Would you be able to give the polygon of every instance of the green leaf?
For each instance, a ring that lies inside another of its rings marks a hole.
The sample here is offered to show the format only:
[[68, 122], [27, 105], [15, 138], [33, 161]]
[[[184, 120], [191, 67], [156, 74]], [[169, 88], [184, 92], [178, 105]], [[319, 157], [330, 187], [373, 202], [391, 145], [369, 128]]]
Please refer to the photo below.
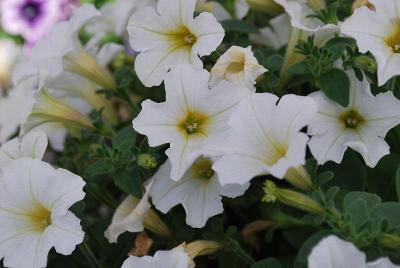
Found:
[[311, 74], [311, 72], [308, 63], [304, 61], [302, 61], [295, 64], [291, 67], [289, 68], [288, 73], [290, 75], [306, 75]]
[[381, 203], [381, 201], [380, 197], [374, 194], [369, 193], [365, 192], [353, 191], [355, 192], [349, 192], [345, 197], [343, 201], [343, 206], [344, 210], [352, 206], [353, 202], [357, 201], [358, 200], [363, 200], [366, 202], [366, 206], [371, 210]]
[[283, 62], [283, 57], [280, 55], [273, 55], [269, 57], [261, 64], [267, 68], [269, 72], [280, 70], [281, 66]]
[[338, 103], [344, 107], [347, 107], [349, 103], [349, 99], [350, 81], [346, 73], [342, 70], [335, 68], [328, 72], [321, 75], [319, 81], [321, 88], [325, 95], [334, 101]]
[[259, 33], [259, 29], [255, 26], [245, 21], [239, 20], [227, 20], [221, 22], [222, 25], [225, 30], [225, 31], [232, 32], [251, 33]]
[[115, 174], [114, 179], [116, 186], [125, 192], [131, 194], [137, 198], [141, 198], [142, 194], [142, 184], [141, 175], [137, 169], [132, 169], [134, 170], [121, 172]]
[[95, 162], [86, 169], [85, 172], [89, 178], [92, 178], [96, 176], [105, 174], [109, 173], [109, 168], [106, 164], [104, 159], [101, 159]]
[[385, 202], [375, 207], [374, 211], [372, 212], [372, 216], [377, 222], [381, 222], [385, 219], [389, 222], [389, 227], [394, 228], [399, 228], [400, 226], [400, 203], [396, 202]]
[[353, 230], [359, 230], [360, 227], [369, 220], [369, 214], [367, 206], [365, 201], [361, 199], [357, 199], [348, 207], [346, 207], [346, 214], [350, 217], [350, 221], [353, 227]]
[[122, 152], [124, 152], [130, 149], [134, 146], [136, 138], [136, 133], [133, 129], [133, 128], [130, 124], [127, 126], [119, 131], [113, 140], [113, 148], [118, 150]]
[[397, 198], [400, 202], [400, 165], [396, 172], [396, 188]]
[[332, 54], [333, 60], [335, 60], [342, 56], [343, 53], [346, 47], [350, 47], [355, 45], [355, 44], [354, 40], [350, 38], [341, 37], [338, 37], [330, 39], [327, 43], [326, 43], [324, 47], [328, 49]]
[[251, 268], [282, 268], [282, 267], [281, 263], [277, 260], [273, 258], [268, 258], [263, 260], [262, 260], [251, 266]]

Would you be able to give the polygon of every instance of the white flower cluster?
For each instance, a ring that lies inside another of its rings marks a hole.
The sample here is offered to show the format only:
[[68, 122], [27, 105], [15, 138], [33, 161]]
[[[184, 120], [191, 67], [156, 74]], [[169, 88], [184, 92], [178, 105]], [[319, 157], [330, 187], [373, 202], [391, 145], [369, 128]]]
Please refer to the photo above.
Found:
[[72, 205], [84, 198], [85, 194], [83, 190], [85, 183], [82, 178], [64, 169], [55, 169], [49, 164], [41, 160], [47, 147], [47, 138], [44, 132], [31, 132], [19, 138], [13, 139], [3, 144], [0, 149], [0, 246], [0, 255], [6, 267], [46, 267], [48, 252], [54, 247], [57, 252], [64, 255], [70, 255], [77, 245], [83, 241], [84, 235], [79, 219], [69, 210]]
[[[208, 72], [204, 67], [201, 57], [210, 55], [223, 42], [225, 32], [219, 21], [232, 17], [216, 2], [189, 0], [143, 0], [133, 1], [119, 0], [99, 10], [87, 3], [78, 8], [69, 21], [56, 24], [47, 36], [34, 47], [30, 58], [21, 58], [15, 68], [12, 79], [14, 87], [8, 96], [0, 100], [0, 120], [0, 141], [5, 142], [0, 149], [0, 253], [6, 267], [45, 267], [48, 251], [53, 247], [61, 254], [71, 254], [75, 246], [83, 241], [84, 234], [78, 219], [68, 208], [84, 197], [82, 178], [62, 169], [56, 169], [41, 160], [47, 146], [47, 135], [54, 150], [63, 150], [65, 136], [79, 128], [94, 128], [88, 116], [89, 110], [103, 108], [104, 121], [114, 124], [119, 119], [110, 102], [96, 91], [100, 88], [116, 90], [116, 82], [106, 66], [124, 47], [116, 44], [101, 45], [100, 40], [110, 31], [129, 40], [130, 47], [137, 53], [134, 68], [139, 79], [147, 88], [164, 84], [166, 99], [161, 104], [148, 100], [142, 101], [142, 110], [133, 121], [135, 131], [146, 136], [151, 147], [169, 144], [166, 154], [168, 158], [146, 185], [146, 192], [140, 201], [129, 195], [118, 208], [105, 234], [110, 242], [116, 242], [122, 232], [140, 232], [145, 228], [156, 229], [166, 236], [170, 235], [167, 227], [153, 224], [159, 219], [151, 208], [152, 204], [164, 214], [179, 203], [185, 208], [187, 225], [197, 228], [204, 227], [209, 218], [223, 212], [222, 196], [233, 198], [244, 194], [254, 177], [269, 174], [278, 179], [287, 179], [305, 164], [307, 147], [320, 165], [330, 161], [340, 163], [347, 148], [357, 151], [369, 167], [374, 167], [383, 156], [389, 154], [389, 147], [384, 139], [388, 131], [400, 123], [400, 101], [390, 92], [373, 95], [367, 79], [359, 81], [353, 72], [347, 71], [350, 82], [350, 103], [345, 107], [329, 99], [322, 91], [303, 96], [290, 94], [279, 97], [270, 93], [256, 93], [256, 81], [268, 70], [259, 64], [250, 47], [231, 46]], [[304, 39], [314, 34], [319, 45], [336, 33], [354, 37], [361, 52], [371, 52], [378, 62], [378, 79], [380, 86], [400, 72], [400, 3], [396, 0], [369, 0], [375, 8], [362, 7], [339, 26], [322, 23], [312, 15], [324, 6], [318, 6], [318, 1], [294, 0], [275, 0], [288, 13], [272, 19], [270, 26], [251, 39], [278, 49], [287, 44], [294, 35]], [[330, 236], [320, 243], [309, 256], [309, 267], [385, 267], [365, 262], [365, 256], [350, 244], [338, 246], [334, 243], [347, 243]], [[182, 245], [169, 251], [159, 251], [152, 257], [129, 257], [121, 267], [195, 267], [191, 257]], [[248, 10], [247, 1], [235, 1], [236, 18], [243, 18]], [[79, 34], [84, 27], [95, 36], [85, 45], [80, 41]], [[20, 137], [6, 142], [20, 128]], [[336, 261], [346, 258], [346, 265]], [[350, 248], [341, 255], [337, 251]], [[46, 133], [32, 131], [40, 129]], [[195, 10], [200, 13], [194, 18]]]

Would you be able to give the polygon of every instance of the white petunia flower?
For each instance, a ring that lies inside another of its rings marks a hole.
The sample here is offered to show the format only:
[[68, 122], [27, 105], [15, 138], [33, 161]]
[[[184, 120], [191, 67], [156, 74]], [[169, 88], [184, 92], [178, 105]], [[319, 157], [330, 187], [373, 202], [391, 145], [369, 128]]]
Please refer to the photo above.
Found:
[[290, 168], [296, 168], [305, 163], [306, 144], [309, 136], [299, 131], [308, 124], [317, 111], [317, 106], [313, 98], [293, 95], [284, 95], [277, 105], [278, 97], [268, 93], [256, 93], [243, 100], [232, 114], [228, 122], [231, 128], [229, 133], [209, 141], [205, 146], [210, 153], [223, 154], [222, 158], [215, 163], [213, 168], [217, 173], [222, 184], [237, 183], [244, 184], [250, 181], [253, 177], [264, 174], [269, 174], [282, 179]]
[[84, 234], [80, 225], [80, 220], [68, 209], [75, 203], [83, 199], [85, 195], [82, 189], [85, 184], [82, 178], [64, 169], [55, 169], [48, 164], [36, 159], [23, 158], [13, 161], [2, 170], [2, 187], [0, 187], [0, 257], [4, 258], [3, 263], [5, 267], [32, 267], [37, 268], [46, 266], [48, 253], [53, 246], [58, 253], [65, 255], [71, 254], [77, 245], [83, 241]]
[[156, 0], [118, 0], [113, 2], [108, 3], [102, 6], [100, 10], [101, 14], [100, 18], [94, 21], [87, 26], [86, 29], [89, 33], [94, 34], [94, 37], [88, 42], [92, 44], [97, 44], [108, 33], [113, 33], [120, 37], [124, 37], [127, 27], [128, 21], [131, 15], [138, 10], [146, 6], [156, 6]]
[[134, 50], [140, 52], [135, 61], [135, 69], [139, 78], [145, 86], [149, 87], [161, 84], [164, 79], [166, 72], [173, 66], [184, 63], [189, 63], [201, 68], [203, 64], [199, 57], [211, 54], [222, 42], [224, 35], [224, 30], [211, 13], [204, 12], [195, 18], [192, 17], [195, 9], [196, 0], [158, 0], [157, 9], [150, 7], [146, 7], [133, 14], [128, 24], [128, 29], [131, 45]]
[[222, 186], [219, 181], [218, 175], [212, 170], [213, 159], [205, 157], [199, 157], [192, 165], [179, 181], [177, 182], [169, 178], [171, 171], [171, 165], [169, 161], [162, 165], [153, 178], [154, 182], [150, 192], [153, 204], [162, 212], [167, 213], [173, 207], [181, 203], [186, 211], [186, 223], [195, 228], [202, 228], [210, 217], [214, 216], [223, 212], [222, 196], [235, 197], [242, 195], [249, 186], [245, 185], [234, 184]]
[[14, 42], [13, 40], [5, 39], [0, 39], [0, 90], [3, 90], [8, 88], [10, 84], [12, 70], [17, 60], [21, 53], [21, 47]]
[[142, 103], [142, 111], [133, 121], [133, 126], [136, 131], [148, 137], [149, 145], [153, 147], [170, 142], [170, 147], [166, 152], [172, 165], [171, 178], [178, 181], [183, 175], [187, 169], [199, 155], [193, 154], [200, 149], [206, 139], [215, 135], [223, 133], [229, 128], [227, 122], [230, 115], [241, 99], [250, 94], [248, 89], [240, 87], [226, 81], [222, 81], [216, 86], [210, 90], [208, 86], [210, 75], [206, 70], [199, 70], [190, 65], [179, 65], [166, 75], [165, 82], [166, 102], [162, 103], [157, 103], [147, 100]]
[[400, 267], [394, 265], [386, 258], [381, 258], [374, 262], [367, 263], [365, 254], [362, 252], [351, 243], [343, 240], [331, 234], [330, 236], [323, 238], [312, 250], [308, 258], [308, 267], [311, 268], [363, 268], [393, 268]]
[[35, 131], [29, 132], [20, 138], [15, 138], [3, 144], [0, 148], [0, 169], [3, 169], [7, 165], [13, 160], [25, 157], [41, 160], [46, 150], [48, 143], [47, 137], [45, 133], [41, 131]]
[[[232, 19], [232, 15], [219, 3], [215, 1], [197, 0], [196, 5], [196, 11], [203, 12], [203, 11], [212, 13], [217, 19], [218, 21], [222, 21]], [[234, 11], [235, 15], [234, 17], [238, 19], [243, 19], [248, 13], [250, 8], [248, 3], [247, 0], [234, 0]]]
[[400, 12], [397, 0], [369, 0], [375, 7], [374, 11], [365, 6], [355, 10], [353, 15], [344, 22], [341, 27], [342, 33], [355, 38], [360, 52], [365, 53], [369, 51], [376, 59], [378, 67], [378, 86], [385, 84], [391, 78], [400, 74], [400, 25], [398, 22], [400, 18]]
[[182, 268], [193, 268], [195, 267], [194, 263], [190, 257], [185, 251], [183, 247], [179, 246], [171, 250], [165, 251], [157, 251], [153, 257], [149, 256], [139, 257], [131, 256], [125, 260], [121, 268]]
[[314, 32], [325, 26], [323, 22], [317, 18], [313, 17], [318, 12], [326, 7], [325, 0], [273, 0], [277, 3], [282, 6], [291, 19], [291, 23], [293, 27], [303, 30], [308, 31]]
[[251, 34], [250, 39], [254, 42], [265, 45], [271, 47], [275, 49], [279, 49], [288, 44], [291, 32], [292, 27], [290, 21], [290, 17], [286, 14], [282, 14], [270, 20], [270, 26], [260, 29], [260, 34]]
[[119, 236], [125, 232], [142, 232], [145, 228], [161, 236], [170, 237], [170, 232], [168, 228], [151, 208], [151, 205], [149, 201], [149, 191], [152, 186], [152, 180], [146, 187], [146, 192], [140, 200], [138, 198], [131, 196], [126, 197], [116, 210], [114, 214], [110, 225], [105, 232], [105, 236], [109, 241], [111, 243], [116, 243]]
[[32, 77], [33, 78], [25, 79], [13, 88], [9, 90], [9, 94], [5, 97], [0, 100], [0, 143], [7, 141], [12, 135], [16, 133], [21, 124], [25, 122], [30, 112], [35, 101], [34, 98], [35, 93], [35, 89], [37, 89], [37, 79]]
[[354, 74], [349, 72], [350, 84], [350, 101], [348, 107], [343, 107], [328, 98], [321, 92], [317, 92], [310, 95], [319, 105], [319, 111], [308, 127], [308, 134], [313, 136], [309, 142], [309, 146], [313, 155], [318, 161], [319, 165], [331, 160], [337, 163], [341, 162], [345, 151], [349, 147], [361, 154], [368, 166], [374, 167], [383, 156], [389, 153], [389, 147], [384, 138], [389, 130], [400, 123], [400, 101], [393, 96], [392, 92], [381, 93], [375, 96], [371, 94], [369, 83], [365, 79], [362, 81], [358, 81]]
[[199, 0], [197, 0], [195, 10], [198, 12], [207, 12], [211, 13], [215, 16], [218, 21], [222, 21], [231, 19], [231, 16], [227, 10], [219, 3], [215, 1]]
[[115, 89], [115, 82], [110, 73], [97, 62], [95, 58], [84, 49], [79, 39], [79, 32], [85, 25], [96, 19], [100, 16], [100, 13], [93, 5], [85, 4], [76, 10], [70, 20], [61, 22], [53, 26], [49, 34], [38, 42], [32, 50], [32, 56], [27, 60], [22, 60], [16, 65], [13, 76], [13, 81], [15, 82], [26, 76], [39, 73], [47, 76], [54, 77], [60, 75], [62, 71], [69, 71], [80, 75], [88, 79], [106, 89]]
[[211, 70], [211, 74], [210, 85], [214, 85], [223, 80], [229, 81], [240, 85], [246, 87], [255, 92], [255, 85], [257, 77], [268, 71], [263, 66], [259, 64], [252, 51], [250, 46], [246, 48], [236, 46], [232, 46], [218, 59], [216, 63]]

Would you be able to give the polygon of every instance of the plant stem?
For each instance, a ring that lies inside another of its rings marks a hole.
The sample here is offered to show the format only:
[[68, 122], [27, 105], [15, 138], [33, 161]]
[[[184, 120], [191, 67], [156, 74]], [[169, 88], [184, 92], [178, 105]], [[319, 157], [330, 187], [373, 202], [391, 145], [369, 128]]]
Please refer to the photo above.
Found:
[[296, 46], [301, 36], [302, 31], [301, 30], [296, 28], [292, 28], [291, 36], [290, 37], [286, 50], [284, 61], [281, 68], [279, 81], [278, 84], [278, 91], [281, 91], [287, 82], [288, 78], [289, 78], [288, 71], [290, 67], [301, 60], [302, 56], [301, 54], [296, 53]]
[[88, 243], [84, 242], [79, 247], [81, 251], [86, 258], [93, 266], [94, 267], [99, 268], [103, 268], [103, 266], [98, 260], [94, 254], [91, 249], [87, 244]]
[[[248, 265], [250, 266], [255, 264], [256, 262], [252, 257], [239, 246], [238, 245], [234, 251], [240, 259]], [[238, 243], [235, 240], [236, 244]]]

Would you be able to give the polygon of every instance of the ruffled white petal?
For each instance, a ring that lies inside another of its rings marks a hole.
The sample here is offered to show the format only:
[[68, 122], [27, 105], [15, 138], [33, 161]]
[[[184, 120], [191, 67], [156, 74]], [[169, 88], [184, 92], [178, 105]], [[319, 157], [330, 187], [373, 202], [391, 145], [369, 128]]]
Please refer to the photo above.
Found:
[[110, 225], [105, 232], [105, 237], [112, 243], [116, 243], [119, 236], [126, 231], [131, 232], [140, 232], [144, 230], [144, 220], [148, 213], [151, 206], [149, 199], [150, 190], [153, 182], [151, 181], [146, 187], [146, 192], [140, 200], [132, 196], [128, 196], [119, 206], [115, 212], [113, 216], [112, 221]]
[[[322, 164], [330, 160], [340, 164], [347, 147], [350, 147], [361, 154], [368, 166], [374, 167], [383, 156], [389, 153], [389, 146], [384, 140], [388, 131], [400, 123], [400, 101], [394, 97], [391, 92], [381, 93], [375, 96], [371, 94], [369, 83], [365, 80], [359, 82], [353, 73], [348, 73], [351, 82], [350, 89], [350, 102], [348, 107], [343, 107], [328, 98], [321, 92], [314, 93], [310, 95], [319, 105], [319, 111], [308, 127], [308, 134], [313, 135], [309, 143], [310, 150], [319, 163]], [[341, 117], [348, 111], [355, 111], [362, 117], [362, 121], [357, 128], [348, 128]]]
[[226, 80], [243, 86], [248, 88], [254, 92], [254, 86], [258, 77], [267, 71], [263, 66], [259, 64], [257, 60], [254, 56], [251, 47], [244, 48], [235, 46], [231, 46], [218, 60], [211, 70], [211, 75], [210, 84], [213, 85], [222, 80]]
[[337, 237], [332, 235], [325, 238], [320, 241], [312, 250], [308, 258], [308, 268], [318, 268], [322, 267], [331, 268], [364, 268], [366, 264], [366, 259], [365, 254], [358, 250], [352, 243], [342, 240]]
[[[149, 141], [150, 146], [156, 146], [170, 142], [170, 147], [166, 152], [172, 164], [171, 177], [175, 180], [179, 180], [186, 170], [201, 152], [199, 152], [205, 140], [215, 135], [223, 133], [229, 129], [227, 122], [230, 115], [241, 100], [249, 94], [249, 90], [245, 88], [223, 81], [210, 90], [208, 84], [210, 75], [207, 71], [198, 69], [190, 65], [182, 65], [176, 67], [168, 73], [165, 79], [166, 97], [166, 102], [158, 104], [147, 100], [142, 103], [142, 112], [133, 121], [133, 126], [136, 131], [147, 136]], [[201, 130], [197, 133], [192, 134], [188, 134], [182, 125], [190, 113], [200, 114], [204, 119], [200, 126]]]
[[[4, 265], [8, 267], [31, 267], [35, 268], [46, 267], [48, 251], [54, 246], [60, 254], [71, 254], [77, 244], [82, 243], [84, 234], [77, 218], [68, 210], [71, 205], [83, 198], [84, 194], [82, 190], [85, 183], [80, 177], [61, 169], [56, 170], [48, 164], [36, 159], [26, 158], [20, 158], [9, 163], [2, 171], [2, 180], [3, 184], [0, 190], [0, 257], [4, 257]], [[65, 174], [60, 177], [60, 173]]]
[[165, 214], [173, 207], [181, 203], [186, 211], [186, 223], [195, 228], [202, 228], [210, 217], [214, 216], [223, 212], [222, 200], [222, 196], [235, 197], [244, 193], [248, 186], [234, 185], [221, 186], [216, 173], [209, 179], [200, 178], [193, 166], [185, 173], [181, 179], [177, 182], [169, 178], [171, 170], [171, 163], [168, 161], [162, 165], [153, 178], [154, 182], [150, 193], [154, 206]]
[[28, 157], [38, 159], [42, 159], [48, 144], [47, 137], [45, 133], [40, 131], [36, 132], [32, 131], [26, 134], [20, 138], [15, 138], [2, 145], [0, 148], [0, 169], [5, 167], [9, 163], [13, 160], [24, 157]]
[[[248, 182], [255, 176], [270, 173], [278, 178], [282, 178], [290, 167], [295, 167], [305, 163], [305, 149], [308, 138], [304, 133], [300, 133], [299, 130], [309, 123], [317, 110], [316, 104], [311, 98], [291, 95], [285, 95], [276, 106], [277, 98], [275, 95], [266, 93], [262, 94], [255, 94], [242, 101], [232, 115], [229, 122], [232, 130], [226, 134], [224, 145], [218, 145], [222, 158], [216, 162], [213, 168], [218, 174], [222, 184], [233, 183], [244, 183]], [[207, 148], [211, 150], [212, 144], [207, 144]]]
[[199, 69], [203, 66], [199, 56], [208, 55], [218, 47], [224, 36], [224, 31], [222, 27], [211, 13], [202, 13], [194, 19], [193, 16], [196, 0], [160, 0], [157, 5], [157, 10], [151, 7], [144, 8], [133, 14], [128, 24], [128, 29], [131, 45], [134, 50], [141, 52], [136, 58], [135, 65], [135, 70], [139, 78], [145, 86], [149, 87], [159, 85], [165, 78], [165, 74], [173, 67], [177, 65], [186, 63], [196, 65]]

